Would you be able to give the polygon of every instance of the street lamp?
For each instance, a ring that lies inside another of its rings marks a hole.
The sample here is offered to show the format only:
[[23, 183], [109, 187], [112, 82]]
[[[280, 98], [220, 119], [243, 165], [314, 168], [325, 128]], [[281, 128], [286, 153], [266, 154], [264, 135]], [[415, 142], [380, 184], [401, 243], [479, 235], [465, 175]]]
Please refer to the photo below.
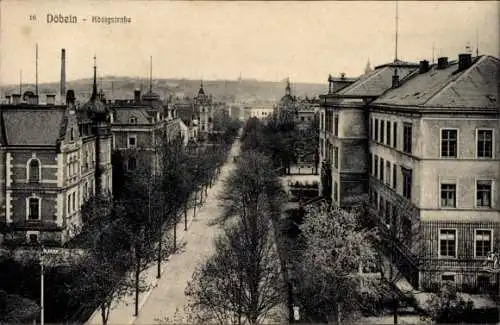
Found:
[[58, 249], [45, 249], [43, 245], [43, 242], [41, 242], [40, 261], [40, 268], [41, 272], [40, 281], [40, 325], [44, 325], [44, 256], [48, 254], [50, 254], [54, 255], [58, 253]]

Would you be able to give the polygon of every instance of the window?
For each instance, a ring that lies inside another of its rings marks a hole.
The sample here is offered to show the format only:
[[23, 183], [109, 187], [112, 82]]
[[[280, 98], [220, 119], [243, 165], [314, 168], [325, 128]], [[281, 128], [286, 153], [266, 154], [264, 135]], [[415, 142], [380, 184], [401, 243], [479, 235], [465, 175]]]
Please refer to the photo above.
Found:
[[29, 242], [33, 244], [36, 243], [38, 243], [38, 235], [36, 234], [29, 234]]
[[338, 201], [338, 184], [335, 180], [334, 184], [333, 199], [336, 201]]
[[492, 181], [482, 180], [481, 181], [477, 181], [476, 186], [476, 206], [479, 207], [486, 207], [490, 208], [492, 205], [491, 206], [492, 190]]
[[404, 123], [403, 134], [403, 151], [406, 153], [412, 153], [412, 125], [409, 123]]
[[137, 162], [135, 157], [130, 157], [127, 162], [127, 169], [128, 171], [132, 171], [136, 169], [137, 167]]
[[28, 166], [28, 178], [29, 182], [36, 182], [40, 181], [40, 163], [38, 159], [33, 158], [33, 159], [30, 160]]
[[385, 171], [386, 178], [386, 182], [389, 186], [390, 185], [390, 181], [391, 167], [391, 163], [388, 161], [386, 161], [386, 173]]
[[450, 207], [455, 208], [456, 206], [456, 184], [441, 184], [441, 207]]
[[393, 127], [393, 147], [397, 149], [397, 124], [398, 123], [394, 122]]
[[386, 144], [390, 146], [391, 140], [391, 122], [389, 121], [387, 121], [386, 126]]
[[384, 181], [384, 159], [382, 158], [380, 158], [380, 179], [383, 183]]
[[338, 147], [334, 147], [334, 166], [337, 170], [339, 166], [339, 149]]
[[84, 194], [83, 194], [85, 199], [87, 199], [89, 196], [89, 189], [88, 184], [89, 183], [85, 182], [84, 187]]
[[70, 214], [71, 212], [71, 194], [68, 194], [67, 199], [67, 214]]
[[490, 230], [475, 230], [475, 257], [487, 257], [492, 250], [493, 249], [492, 244], [492, 231]]
[[135, 117], [130, 117], [129, 120], [129, 124], [136, 124], [137, 122], [137, 118]]
[[456, 158], [457, 156], [457, 133], [458, 131], [454, 129], [444, 129], [442, 130], [441, 131], [441, 157], [450, 158]]
[[338, 136], [339, 126], [339, 119], [338, 114], [336, 117], [335, 115], [334, 124], [334, 135], [337, 136]]
[[411, 199], [412, 179], [412, 171], [413, 170], [402, 167], [403, 181], [403, 196], [406, 198]]
[[28, 219], [31, 220], [36, 220], [40, 219], [40, 199], [38, 198], [29, 198], [28, 201]]
[[377, 141], [378, 139], [378, 119], [375, 119], [374, 124], [375, 122], [374, 127], [374, 140]]
[[445, 282], [455, 282], [455, 275], [447, 274], [443, 274], [442, 277], [442, 281]]
[[374, 130], [373, 125], [373, 118], [370, 118], [369, 131], [370, 137], [373, 141], [373, 134]]
[[129, 135], [128, 138], [128, 148], [135, 148], [137, 145], [137, 137], [134, 135]]
[[380, 143], [384, 143], [385, 141], [384, 142], [385, 128], [385, 122], [386, 121], [382, 120], [380, 122]]
[[378, 177], [378, 157], [379, 156], [375, 155], [374, 168], [374, 176], [377, 177]]
[[492, 130], [478, 130], [477, 133], [477, 154], [478, 158], [492, 158], [493, 156], [493, 134]]
[[439, 256], [442, 257], [448, 257], [455, 258], [456, 256], [456, 250], [457, 246], [456, 239], [456, 230], [452, 229], [441, 229], [439, 233]]
[[303, 115], [301, 118], [300, 116], [301, 121], [304, 121], [305, 120]]
[[73, 192], [72, 195], [72, 210], [75, 211], [76, 211], [76, 192]]
[[395, 163], [393, 166], [392, 181], [392, 185], [393, 189], [397, 189], [397, 166]]
[[390, 202], [388, 201], [386, 201], [385, 214], [385, 222], [387, 227], [390, 228], [391, 224], [391, 218], [392, 206]]
[[370, 171], [372, 175], [375, 175], [374, 169], [376, 164], [375, 157], [372, 153], [371, 156], [371, 162]]

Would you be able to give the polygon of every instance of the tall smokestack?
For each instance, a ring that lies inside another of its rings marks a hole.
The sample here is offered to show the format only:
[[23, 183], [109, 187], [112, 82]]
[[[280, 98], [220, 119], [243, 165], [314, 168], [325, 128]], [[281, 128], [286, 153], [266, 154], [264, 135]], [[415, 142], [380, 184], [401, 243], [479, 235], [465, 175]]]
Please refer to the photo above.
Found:
[[66, 92], [66, 83], [65, 85], [66, 79], [65, 59], [65, 49], [62, 49], [61, 52], [61, 69], [60, 88], [60, 97], [61, 99], [65, 98]]

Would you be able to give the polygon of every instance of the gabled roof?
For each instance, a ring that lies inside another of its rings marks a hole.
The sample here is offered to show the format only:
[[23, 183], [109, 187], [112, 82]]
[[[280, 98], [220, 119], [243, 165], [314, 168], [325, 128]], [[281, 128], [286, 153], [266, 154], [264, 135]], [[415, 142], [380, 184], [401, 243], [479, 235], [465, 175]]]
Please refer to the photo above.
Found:
[[130, 118], [135, 117], [138, 124], [151, 124], [150, 116], [147, 111], [152, 108], [145, 106], [140, 107], [125, 107], [115, 108], [114, 120], [113, 124], [130, 124]]
[[60, 108], [17, 108], [12, 109], [2, 109], [1, 115], [4, 134], [5, 135], [4, 144], [10, 146], [15, 146], [19, 145], [24, 146], [56, 146], [58, 141], [63, 135], [65, 120], [65, 110]]
[[400, 80], [406, 77], [411, 73], [418, 69], [418, 65], [403, 64], [405, 65], [397, 64], [388, 64], [376, 68], [375, 70], [363, 75], [355, 82], [337, 92], [336, 95], [367, 97], [376, 97], [381, 95], [388, 89], [392, 87], [392, 77], [396, 69], [399, 76]]
[[473, 57], [472, 66], [465, 70], [458, 72], [458, 61], [449, 62], [448, 67], [443, 69], [437, 69], [436, 65], [432, 66], [429, 71], [422, 73], [416, 72], [397, 88], [390, 90], [372, 103], [372, 105], [412, 106], [430, 108], [485, 108], [498, 109], [498, 96], [500, 89], [500, 60], [491, 56]]

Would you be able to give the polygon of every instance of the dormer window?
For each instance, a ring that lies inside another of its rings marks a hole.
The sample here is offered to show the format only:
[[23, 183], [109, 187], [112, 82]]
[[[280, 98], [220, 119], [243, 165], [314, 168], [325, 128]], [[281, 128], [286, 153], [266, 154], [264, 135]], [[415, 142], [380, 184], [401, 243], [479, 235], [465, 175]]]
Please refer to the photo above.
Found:
[[136, 124], [137, 122], [137, 118], [135, 117], [130, 117], [129, 119], [129, 123], [132, 124]]
[[28, 163], [28, 173], [27, 177], [29, 182], [38, 182], [40, 181], [41, 167], [40, 162], [37, 158], [32, 158]]

